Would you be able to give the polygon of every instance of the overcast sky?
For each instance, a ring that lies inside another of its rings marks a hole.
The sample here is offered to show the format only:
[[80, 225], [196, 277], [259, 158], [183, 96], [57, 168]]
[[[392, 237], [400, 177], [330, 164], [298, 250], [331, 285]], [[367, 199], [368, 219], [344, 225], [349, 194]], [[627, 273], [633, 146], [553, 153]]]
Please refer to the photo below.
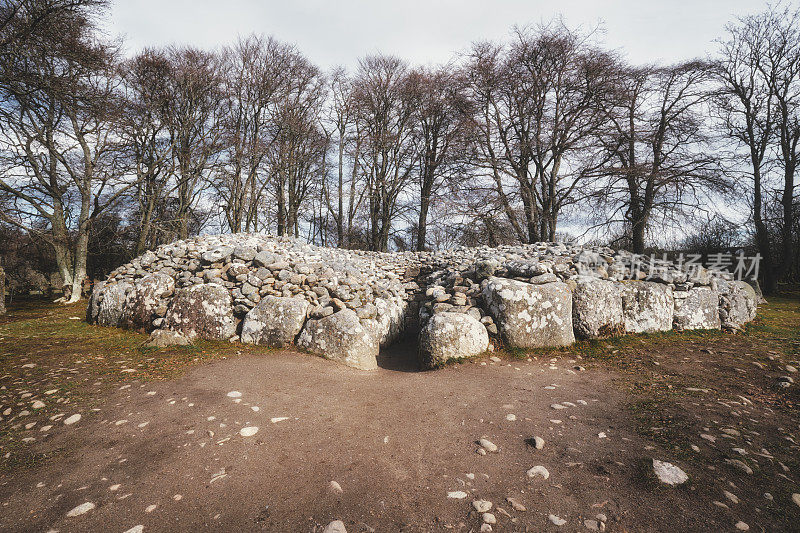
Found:
[[240, 35], [255, 33], [275, 36], [280, 40], [296, 44], [312, 61], [325, 68], [337, 65], [353, 67], [361, 56], [378, 51], [397, 55], [415, 64], [433, 64], [447, 61], [475, 40], [508, 38], [510, 27], [544, 21], [561, 14], [569, 26], [593, 28], [599, 25], [606, 31], [603, 40], [608, 47], [621, 50], [635, 63], [672, 62], [704, 55], [715, 50], [714, 40], [722, 35], [725, 24], [736, 17], [763, 9], [765, 3], [758, 0], [505, 0], [487, 1], [467, 0], [453, 1], [419, 0], [394, 1], [318, 0], [114, 0], [107, 28], [110, 35], [123, 35], [128, 54], [147, 46], [188, 44], [210, 49], [231, 43]]

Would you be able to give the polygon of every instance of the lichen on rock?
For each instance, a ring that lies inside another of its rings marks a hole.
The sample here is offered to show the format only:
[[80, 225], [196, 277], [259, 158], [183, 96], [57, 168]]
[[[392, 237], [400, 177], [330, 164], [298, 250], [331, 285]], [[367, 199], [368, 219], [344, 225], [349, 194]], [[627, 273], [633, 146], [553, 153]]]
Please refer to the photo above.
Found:
[[434, 366], [453, 358], [467, 358], [485, 350], [492, 338], [506, 346], [525, 349], [570, 345], [576, 337], [591, 338], [627, 333], [647, 333], [677, 329], [740, 329], [755, 317], [759, 298], [748, 283], [733, 281], [731, 274], [686, 266], [606, 248], [553, 243], [464, 248], [437, 251], [384, 253], [319, 247], [291, 238], [253, 234], [202, 235], [158, 247], [122, 266], [94, 286], [86, 312], [88, 322], [151, 332], [155, 345], [205, 338], [283, 347], [294, 344], [307, 351], [362, 369], [376, 369], [378, 352], [399, 339], [419, 334], [422, 366]]

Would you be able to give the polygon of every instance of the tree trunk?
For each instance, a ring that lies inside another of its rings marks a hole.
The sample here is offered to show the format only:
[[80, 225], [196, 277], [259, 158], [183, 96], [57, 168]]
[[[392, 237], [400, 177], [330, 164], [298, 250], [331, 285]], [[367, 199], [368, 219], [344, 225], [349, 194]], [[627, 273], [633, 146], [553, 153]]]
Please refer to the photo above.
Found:
[[81, 299], [83, 282], [86, 277], [89, 235], [88, 225], [84, 222], [79, 229], [79, 233], [76, 240], [74, 269], [71, 287], [72, 287], [70, 298], [64, 303], [75, 303]]
[[762, 218], [762, 203], [761, 180], [760, 167], [754, 164], [754, 198], [753, 209], [754, 223], [756, 231], [756, 243], [758, 251], [761, 256], [761, 261], [760, 270], [762, 274], [764, 283], [763, 292], [768, 295], [774, 294], [776, 286], [776, 282], [769, 239], [768, 230]]
[[780, 263], [777, 268], [776, 276], [777, 280], [784, 280], [791, 271], [793, 256], [793, 234], [792, 230], [793, 226], [793, 190], [795, 169], [791, 163], [787, 161], [784, 173], [784, 187], [781, 200], [783, 225], [781, 234], [782, 240]]
[[420, 210], [417, 229], [416, 248], [419, 251], [424, 251], [426, 246], [427, 221], [430, 204], [430, 197], [433, 186], [433, 178], [428, 171], [424, 177], [421, 190], [420, 205]]
[[277, 192], [277, 232], [278, 236], [282, 236], [286, 235], [285, 199], [283, 182], [282, 181], [278, 183]]
[[637, 216], [632, 222], [632, 252], [636, 254], [643, 254], [645, 246], [645, 232], [647, 224], [646, 216]]

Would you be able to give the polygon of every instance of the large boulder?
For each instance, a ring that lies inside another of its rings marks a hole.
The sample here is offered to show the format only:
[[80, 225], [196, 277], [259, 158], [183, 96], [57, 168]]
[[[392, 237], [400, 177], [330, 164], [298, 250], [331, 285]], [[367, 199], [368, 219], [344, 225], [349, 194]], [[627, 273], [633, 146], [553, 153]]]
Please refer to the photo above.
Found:
[[252, 309], [248, 312], [244, 319], [240, 336], [243, 343], [263, 345], [280, 348], [293, 343], [305, 323], [309, 308], [309, 304], [305, 299], [270, 296], [266, 296]]
[[122, 327], [134, 329], [142, 329], [148, 331], [152, 330], [152, 322], [155, 318], [163, 317], [166, 307], [166, 299], [173, 294], [175, 286], [174, 279], [166, 274], [158, 272], [142, 277], [135, 282], [132, 289], [127, 294], [124, 308], [120, 323]]
[[622, 298], [625, 333], [650, 333], [662, 331], [668, 331], [673, 328], [674, 300], [672, 288], [664, 284], [646, 281], [627, 281], [622, 284], [621, 294]]
[[708, 287], [695, 287], [687, 291], [673, 291], [675, 306], [673, 318], [674, 329], [681, 330], [708, 329], [721, 329], [719, 310], [719, 293]]
[[719, 312], [722, 326], [728, 329], [736, 330], [741, 329], [748, 322], [752, 321], [756, 316], [757, 309], [759, 298], [753, 286], [745, 281], [734, 281], [730, 283], [727, 291], [721, 294]]
[[189, 339], [199, 338], [226, 340], [235, 335], [237, 323], [233, 315], [232, 299], [227, 289], [221, 285], [213, 283], [192, 286], [177, 291], [166, 314], [164, 325], [165, 329], [179, 332]]
[[575, 277], [576, 286], [572, 293], [572, 316], [575, 333], [582, 338], [594, 338], [622, 333], [624, 326], [622, 296], [619, 283], [586, 276]]
[[482, 293], [488, 311], [494, 318], [506, 343], [512, 347], [529, 348], [564, 346], [574, 342], [572, 315], [572, 295], [567, 285], [561, 282], [547, 283], [538, 285], [507, 279], [493, 277], [485, 281]]
[[144, 345], [146, 347], [162, 348], [172, 346], [186, 346], [191, 344], [191, 341], [186, 337], [180, 333], [173, 331], [161, 329], [156, 329], [151, 334], [148, 340]]
[[383, 298], [376, 298], [374, 303], [375, 309], [375, 314], [373, 322], [375, 323], [375, 332], [381, 347], [388, 346], [398, 339], [403, 330], [405, 322], [405, 314], [406, 304], [402, 299], [390, 300]]
[[379, 340], [372, 329], [363, 325], [354, 311], [350, 309], [343, 309], [326, 317], [316, 320], [311, 319], [307, 321], [297, 340], [298, 346], [311, 352], [361, 370], [372, 370], [377, 368], [377, 357], [380, 347]]
[[96, 323], [102, 326], [110, 326], [119, 327], [124, 311], [127, 291], [131, 288], [131, 284], [124, 282], [110, 282], [103, 285], [96, 294], [99, 301], [97, 305]]
[[100, 301], [102, 297], [102, 293], [106, 283], [105, 281], [98, 281], [94, 283], [88, 301], [86, 316], [87, 323], [93, 324], [97, 322], [100, 306]]
[[420, 333], [419, 342], [419, 355], [422, 366], [426, 368], [435, 368], [450, 359], [458, 359], [472, 357], [480, 354], [487, 350], [489, 343], [489, 338], [485, 326], [473, 317], [465, 313], [442, 312], [434, 314]]

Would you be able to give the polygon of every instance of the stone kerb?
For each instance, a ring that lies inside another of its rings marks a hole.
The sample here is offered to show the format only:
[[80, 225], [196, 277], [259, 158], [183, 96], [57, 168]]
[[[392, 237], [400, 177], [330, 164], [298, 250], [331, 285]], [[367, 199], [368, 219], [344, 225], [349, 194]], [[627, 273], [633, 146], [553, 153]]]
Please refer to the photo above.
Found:
[[435, 252], [382, 253], [317, 247], [297, 240], [256, 234], [199, 236], [159, 247], [114, 270], [105, 281], [96, 283], [87, 308], [87, 319], [94, 324], [150, 331], [153, 345], [185, 344], [198, 337], [282, 347], [291, 345], [362, 370], [376, 369], [379, 349], [409, 335], [419, 335], [419, 360], [423, 367], [435, 367], [449, 360], [477, 356], [493, 346], [493, 338], [507, 346], [527, 349], [569, 345], [577, 338], [690, 329], [739, 329], [754, 318], [759, 300], [752, 287], [723, 273], [704, 271], [689, 272], [662, 260], [643, 266], [655, 274], [646, 280], [632, 265], [639, 259], [624, 251], [555, 243], [454, 249]]

